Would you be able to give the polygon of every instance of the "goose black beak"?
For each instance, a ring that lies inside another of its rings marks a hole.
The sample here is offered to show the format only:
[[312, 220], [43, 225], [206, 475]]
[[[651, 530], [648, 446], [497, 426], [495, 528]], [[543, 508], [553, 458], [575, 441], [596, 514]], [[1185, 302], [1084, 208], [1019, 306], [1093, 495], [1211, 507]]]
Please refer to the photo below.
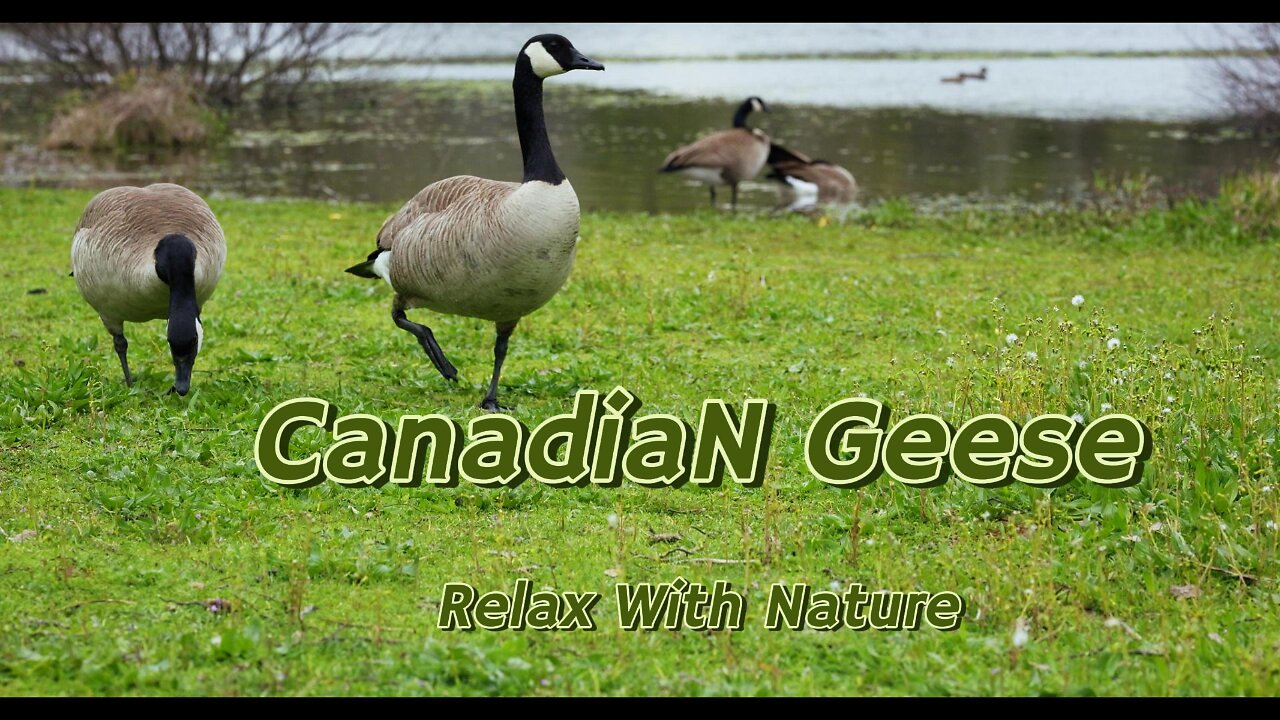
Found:
[[189, 393], [193, 362], [194, 361], [188, 360], [175, 359], [175, 380], [171, 391], [176, 393], [180, 396], [185, 396]]
[[590, 59], [583, 55], [575, 49], [573, 55], [569, 68], [571, 70], [577, 69], [594, 70], [602, 71], [605, 70], [605, 65]]

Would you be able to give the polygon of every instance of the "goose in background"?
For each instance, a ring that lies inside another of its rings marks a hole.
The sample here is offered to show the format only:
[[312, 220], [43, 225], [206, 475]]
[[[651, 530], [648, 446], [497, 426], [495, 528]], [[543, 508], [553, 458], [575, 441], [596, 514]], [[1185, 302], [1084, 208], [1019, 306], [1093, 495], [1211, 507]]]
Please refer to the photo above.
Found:
[[523, 161], [522, 182], [503, 182], [465, 175], [447, 178], [428, 185], [385, 222], [377, 235], [377, 246], [365, 261], [346, 270], [356, 276], [385, 279], [394, 292], [391, 316], [397, 326], [415, 336], [442, 377], [454, 381], [458, 372], [445, 356], [429, 327], [408, 320], [406, 310], [417, 308], [492, 321], [497, 325], [491, 385], [480, 406], [489, 411], [505, 410], [497, 402], [498, 384], [510, 337], [520, 319], [546, 304], [562, 287], [572, 268], [579, 237], [579, 199], [558, 165], [548, 139], [543, 109], [543, 79], [573, 70], [604, 70], [604, 66], [582, 55], [565, 37], [549, 33], [529, 38], [516, 57], [513, 81], [514, 108]]
[[780, 183], [780, 191], [785, 201], [790, 203], [789, 209], [798, 210], [821, 203], [841, 205], [854, 202], [858, 192], [858, 186], [852, 174], [843, 167], [822, 159], [813, 159], [772, 142], [767, 160], [772, 170], [766, 177]]
[[960, 77], [967, 80], [976, 80], [985, 81], [987, 78], [987, 67], [982, 66], [979, 73], [966, 73], [964, 72], [960, 73]]
[[116, 187], [101, 192], [88, 203], [76, 228], [71, 251], [72, 274], [84, 299], [95, 309], [113, 339], [127, 385], [134, 383], [128, 364], [124, 323], [167, 319], [167, 334], [176, 375], [171, 391], [183, 396], [189, 392], [193, 364], [203, 342], [201, 311], [217, 285], [226, 260], [224, 233], [206, 201], [183, 186], [162, 183], [142, 187]]
[[769, 111], [761, 98], [753, 96], [744, 101], [735, 112], [732, 129], [716, 132], [669, 153], [659, 172], [677, 173], [706, 184], [709, 188], [711, 205], [716, 206], [716, 185], [729, 185], [731, 189], [731, 207], [735, 209], [739, 183], [754, 177], [764, 165], [768, 155], [770, 139], [762, 130], [746, 127], [747, 116], [754, 111]]
[[962, 73], [954, 76], [944, 77], [941, 80], [941, 82], [946, 83], [954, 83], [959, 84], [964, 82], [965, 78], [964, 74]]

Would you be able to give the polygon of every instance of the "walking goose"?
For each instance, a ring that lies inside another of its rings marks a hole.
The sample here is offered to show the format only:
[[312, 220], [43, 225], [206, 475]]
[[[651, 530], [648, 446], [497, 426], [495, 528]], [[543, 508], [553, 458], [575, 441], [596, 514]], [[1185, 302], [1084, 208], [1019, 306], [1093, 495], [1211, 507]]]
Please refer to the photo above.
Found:
[[525, 171], [521, 183], [503, 182], [465, 175], [447, 178], [428, 185], [384, 223], [377, 236], [377, 247], [365, 261], [346, 270], [360, 277], [385, 279], [395, 292], [391, 315], [396, 325], [416, 337], [437, 370], [448, 380], [455, 380], [457, 371], [444, 355], [430, 328], [406, 319], [407, 309], [423, 307], [442, 313], [479, 318], [496, 322], [493, 375], [481, 407], [492, 412], [505, 410], [497, 404], [498, 384], [510, 337], [520, 319], [546, 304], [565, 283], [574, 262], [579, 232], [579, 202], [574, 190], [557, 164], [547, 134], [542, 104], [543, 79], [575, 69], [603, 70], [605, 66], [582, 55], [564, 36], [546, 33], [529, 39], [516, 58], [513, 81], [514, 107]]
[[812, 159], [775, 143], [771, 145], [767, 160], [772, 170], [767, 177], [782, 183], [784, 191], [792, 195], [792, 209], [820, 203], [846, 204], [853, 202], [857, 195], [858, 187], [852, 174], [843, 167], [821, 159]]
[[755, 176], [763, 166], [768, 155], [770, 142], [768, 135], [761, 130], [746, 127], [746, 118], [753, 111], [769, 111], [760, 97], [749, 97], [736, 111], [733, 120], [733, 129], [716, 132], [669, 153], [659, 172], [678, 173], [706, 184], [709, 188], [711, 205], [715, 207], [716, 185], [727, 184], [731, 189], [731, 207], [736, 209], [738, 184]]
[[181, 185], [161, 183], [143, 187], [115, 187], [98, 194], [88, 203], [76, 228], [71, 251], [72, 273], [82, 296], [97, 311], [113, 340], [127, 386], [134, 382], [128, 364], [123, 322], [142, 322], [164, 318], [168, 320], [167, 333], [176, 375], [172, 391], [185, 396], [189, 390], [192, 368], [203, 341], [200, 311], [215, 289], [225, 263], [226, 249], [223, 231], [206, 201]]

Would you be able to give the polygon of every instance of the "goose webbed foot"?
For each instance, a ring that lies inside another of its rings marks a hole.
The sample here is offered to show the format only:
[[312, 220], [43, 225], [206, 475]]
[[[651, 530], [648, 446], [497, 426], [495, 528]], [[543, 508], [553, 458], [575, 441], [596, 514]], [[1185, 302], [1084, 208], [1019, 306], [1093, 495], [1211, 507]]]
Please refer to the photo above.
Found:
[[393, 320], [397, 326], [412, 334], [416, 337], [431, 361], [435, 367], [446, 380], [455, 381], [457, 376], [457, 369], [448, 361], [429, 327], [408, 320], [403, 309], [397, 308], [392, 311]]
[[494, 350], [494, 369], [488, 393], [481, 404], [481, 408], [490, 412], [508, 412], [509, 408], [499, 405], [497, 401], [497, 393], [501, 369], [506, 356], [510, 337], [519, 321], [504, 323], [497, 323]]
[[128, 342], [122, 331], [121, 333], [113, 333], [114, 348], [119, 358], [122, 368], [126, 386], [132, 387], [133, 379], [128, 366], [127, 357]]
[[486, 397], [482, 402], [480, 406], [484, 411], [495, 413], [506, 413], [510, 412], [510, 408], [499, 404], [498, 403], [496, 398], [490, 398]]

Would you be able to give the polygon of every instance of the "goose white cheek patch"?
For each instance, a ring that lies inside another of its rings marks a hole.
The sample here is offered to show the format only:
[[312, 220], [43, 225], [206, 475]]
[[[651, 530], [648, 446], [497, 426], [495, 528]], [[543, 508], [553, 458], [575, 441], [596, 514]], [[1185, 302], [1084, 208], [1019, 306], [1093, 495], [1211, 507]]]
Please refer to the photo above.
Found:
[[390, 285], [391, 283], [389, 272], [392, 252], [381, 252], [374, 260], [372, 269], [375, 274], [383, 279]]
[[562, 74], [566, 71], [546, 50], [540, 41], [531, 44], [526, 48], [525, 53], [530, 60], [533, 71], [541, 78]]
[[197, 339], [197, 354], [202, 350], [203, 339], [204, 333], [202, 324], [199, 318], [195, 320]]

